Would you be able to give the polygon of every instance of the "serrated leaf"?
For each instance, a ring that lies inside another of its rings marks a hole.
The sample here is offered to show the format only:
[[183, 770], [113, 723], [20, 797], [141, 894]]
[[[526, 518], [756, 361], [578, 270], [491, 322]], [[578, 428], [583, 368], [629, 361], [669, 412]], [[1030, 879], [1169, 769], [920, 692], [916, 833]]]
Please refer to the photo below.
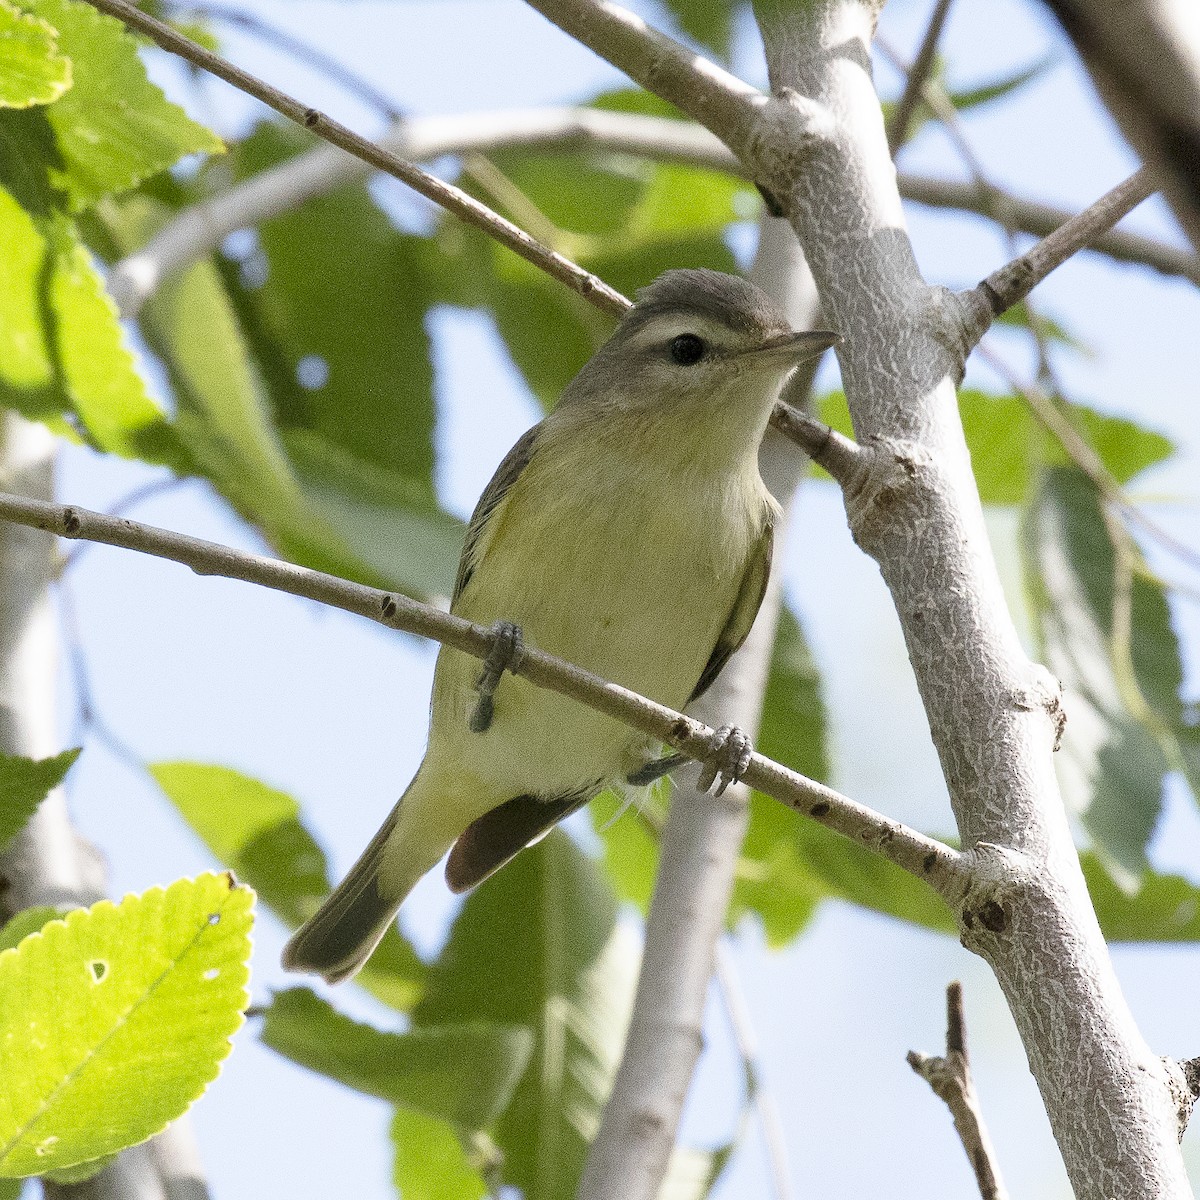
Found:
[[[227, 767], [189, 762], [158, 762], [147, 767], [156, 782], [217, 859], [253, 887], [263, 902], [290, 928], [296, 928], [316, 911], [330, 891], [325, 854], [302, 823], [300, 806], [293, 797]], [[425, 968], [412, 947], [393, 924], [356, 981], [384, 1003], [406, 1012], [420, 997]]]
[[264, 1043], [294, 1062], [360, 1091], [446, 1120], [464, 1131], [487, 1128], [504, 1108], [529, 1061], [533, 1038], [527, 1028], [478, 1021], [416, 1028], [407, 1033], [388, 1033], [348, 1018], [305, 987], [278, 992], [267, 1010], [261, 1037]]
[[220, 153], [224, 146], [212, 132], [193, 121], [149, 81], [137, 52], [137, 44], [120, 22], [77, 0], [19, 0], [18, 7], [45, 20], [57, 31], [59, 51], [72, 61], [73, 85], [46, 108], [22, 112], [0, 112], [0, 184], [19, 171], [33, 181], [40, 194], [59, 193], [70, 211], [80, 211], [107, 194], [126, 190], [148, 176], [168, 168], [190, 152]]
[[637, 963], [636, 949], [628, 931], [617, 925], [613, 892], [593, 865], [561, 830], [554, 830], [545, 840], [523, 853], [467, 897], [438, 962], [432, 967], [426, 996], [413, 1014], [419, 1028], [474, 1019], [533, 1028], [536, 1036], [534, 1058], [495, 1130], [495, 1139], [504, 1154], [503, 1181], [520, 1188], [527, 1200], [558, 1200], [575, 1192], [586, 1152], [611, 1086], [632, 1001]]
[[[962, 389], [959, 393], [959, 408], [980, 496], [984, 504], [1013, 505], [1024, 503], [1032, 496], [1042, 464], [1069, 465], [1069, 459], [1055, 440], [1041, 428], [1020, 397]], [[1094, 449], [1117, 484], [1127, 483], [1142, 471], [1170, 457], [1175, 445], [1166, 437], [1126, 419], [1107, 415], [1081, 404], [1064, 405], [1064, 411], [1084, 440]], [[843, 392], [832, 392], [821, 399], [821, 419], [839, 431], [851, 434], [851, 426]]]
[[81, 752], [78, 747], [47, 759], [35, 760], [19, 756], [0, 755], [0, 851], [4, 848], [27, 822], [48, 794], [61, 783]]
[[393, 1183], [403, 1200], [481, 1200], [490, 1193], [486, 1182], [471, 1160], [460, 1136], [450, 1124], [433, 1116], [408, 1108], [396, 1109], [391, 1126], [391, 1137], [394, 1149]]
[[181, 453], [163, 413], [149, 397], [124, 340], [115, 309], [70, 221], [55, 212], [38, 218], [23, 209], [12, 195], [0, 188], [0, 318], [0, 403], [70, 434], [62, 417], [69, 416], [99, 449], [152, 462], [178, 462]]
[[40, 930], [48, 921], [60, 918], [69, 910], [48, 906], [34, 906], [18, 912], [0, 928], [0, 951], [16, 946], [27, 936]]
[[246, 1007], [253, 893], [226, 876], [210, 874], [111, 902], [73, 911], [0, 955], [0, 1119], [0, 1174], [16, 1177], [62, 1170], [146, 1140], [188, 1109], [216, 1076]]
[[1066, 802], [1080, 817], [1118, 884], [1131, 892], [1147, 868], [1145, 850], [1158, 820], [1164, 774], [1180, 761], [1183, 708], [1177, 692], [1183, 679], [1178, 647], [1162, 587], [1148, 575], [1134, 543], [1122, 533], [1119, 551], [1094, 484], [1076, 468], [1050, 468], [1022, 523], [1022, 552], [1035, 627], [1046, 664], [1063, 683], [1067, 726], [1057, 764]]
[[71, 60], [58, 50], [56, 30], [38, 17], [20, 11], [5, 0], [0, 0], [0, 107], [21, 108], [49, 103], [63, 94], [71, 84]]

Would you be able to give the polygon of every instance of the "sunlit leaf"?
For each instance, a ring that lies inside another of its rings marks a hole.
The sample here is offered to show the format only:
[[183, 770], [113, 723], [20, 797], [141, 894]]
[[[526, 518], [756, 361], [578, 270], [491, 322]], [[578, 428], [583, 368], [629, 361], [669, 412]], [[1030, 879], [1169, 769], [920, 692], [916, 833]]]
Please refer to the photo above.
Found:
[[47, 906], [36, 906], [24, 909], [17, 913], [0, 928], [0, 951], [16, 946], [29, 934], [39, 931], [48, 921], [60, 918], [68, 910]]
[[71, 84], [71, 62], [58, 48], [56, 30], [45, 21], [31, 14], [22, 12], [5, 0], [0, 0], [0, 107], [21, 108], [48, 103], [58, 98]]
[[0, 955], [0, 1171], [9, 1177], [42, 1174], [92, 1160], [151, 1137], [184, 1112], [216, 1076], [246, 1007], [253, 893], [225, 875], [206, 875], [112, 903], [106, 900], [53, 921]]
[[617, 925], [613, 893], [592, 862], [559, 829], [526, 851], [467, 897], [439, 961], [432, 967], [427, 993], [413, 1015], [419, 1027], [479, 1020], [526, 1026], [536, 1032], [534, 1058], [495, 1130], [495, 1140], [504, 1154], [503, 1181], [521, 1189], [527, 1200], [554, 1200], [574, 1194], [586, 1152], [611, 1085], [632, 1000], [638, 953], [628, 931]]
[[389, 1033], [347, 1018], [305, 987], [278, 992], [267, 1010], [261, 1037], [266, 1045], [301, 1065], [360, 1091], [443, 1119], [466, 1131], [487, 1128], [505, 1107], [529, 1061], [533, 1037], [527, 1028], [478, 1021], [416, 1028], [406, 1033]]
[[[18, 112], [0, 112], [0, 182], [13, 187], [12, 176], [19, 169], [44, 195], [49, 189], [62, 194], [73, 212], [89, 206], [104, 195], [128, 189], [146, 177], [170, 167], [185, 155], [198, 152], [220, 153], [224, 146], [212, 132], [195, 122], [150, 83], [137, 52], [137, 44], [122, 23], [77, 0], [19, 0], [16, 6], [45, 20], [58, 32], [58, 49], [71, 60], [73, 83], [61, 97], [46, 107]], [[17, 195], [30, 206], [20, 188]]]
[[59, 785], [80, 754], [80, 748], [65, 751], [56, 756], [40, 760], [0, 754], [0, 851], [27, 822], [50, 791]]
[[1094, 906], [1105, 937], [1111, 941], [1160, 942], [1200, 942], [1200, 889], [1181, 876], [1159, 874], [1152, 871], [1143, 874], [1137, 891], [1131, 895], [1116, 884], [1100, 857], [1092, 853], [1083, 853], [1081, 860]]
[[[292, 929], [312, 915], [330, 891], [325, 855], [300, 820], [300, 806], [294, 798], [227, 767], [189, 762], [162, 762], [149, 765], [150, 773], [180, 813], [221, 863], [254, 887], [264, 903]], [[406, 1011], [419, 999], [425, 967], [393, 923], [356, 981], [390, 1006]]]
[[[1032, 496], [1041, 464], [1066, 465], [1070, 460], [1059, 444], [1041, 427], [1020, 397], [962, 389], [959, 393], [959, 407], [981, 499], [987, 504], [1010, 505], [1022, 504]], [[1080, 404], [1065, 405], [1063, 410], [1118, 484], [1124, 484], [1149, 467], [1165, 460], [1174, 452], [1174, 444], [1164, 436], [1124, 418], [1107, 415]], [[844, 395], [835, 391], [822, 398], [821, 419], [843, 433], [852, 432]]]
[[488, 1186], [464, 1146], [462, 1138], [448, 1122], [411, 1108], [398, 1107], [392, 1120], [391, 1134], [394, 1150], [393, 1182], [403, 1200], [481, 1200], [489, 1194]]

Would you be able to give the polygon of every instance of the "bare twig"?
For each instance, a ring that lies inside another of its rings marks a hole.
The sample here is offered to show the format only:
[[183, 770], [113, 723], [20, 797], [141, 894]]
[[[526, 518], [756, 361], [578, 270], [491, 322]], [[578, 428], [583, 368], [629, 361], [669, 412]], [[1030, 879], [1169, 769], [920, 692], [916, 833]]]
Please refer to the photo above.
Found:
[[933, 68], [937, 47], [953, 0], [937, 0], [916, 57], [908, 71], [904, 89], [892, 113], [886, 129], [889, 147], [893, 157], [907, 139], [908, 131], [926, 82]]
[[[414, 600], [303, 567], [147, 525], [86, 510], [0, 493], [0, 518], [69, 538], [81, 538], [124, 548], [181, 563], [201, 575], [214, 575], [250, 582], [360, 615], [394, 628], [439, 641], [482, 659], [487, 657], [494, 641], [490, 630]], [[947, 896], [956, 897], [967, 869], [960, 852], [888, 819], [859, 804], [756, 753], [743, 777], [746, 783], [840, 832], [923, 879]], [[713, 759], [714, 731], [701, 723], [530, 646], [515, 671], [530, 682], [568, 696], [676, 748], [700, 763]]]
[[122, 0], [87, 0], [92, 6], [152, 39], [155, 43], [256, 98], [290, 120], [402, 182], [470, 224], [481, 229], [531, 263], [616, 317], [628, 309], [629, 302], [597, 277], [531, 238], [527, 233], [461, 190], [360, 136], [318, 110], [304, 104], [209, 51], [162, 22]]
[[1155, 191], [1155, 183], [1149, 169], [1143, 168], [1038, 243], [1027, 252], [992, 273], [962, 298], [980, 320], [990, 321], [1023, 299], [1057, 267], [1085, 247], [1101, 233], [1107, 231]]
[[913, 1070], [925, 1080], [950, 1110], [956, 1131], [974, 1170], [981, 1197], [985, 1200], [1005, 1200], [1008, 1194], [1001, 1180], [994, 1153], [983, 1119], [970, 1071], [966, 1042], [965, 1018], [961, 983], [953, 982], [947, 988], [947, 1022], [946, 1053], [944, 1057], [932, 1057], [911, 1050], [906, 1058]]

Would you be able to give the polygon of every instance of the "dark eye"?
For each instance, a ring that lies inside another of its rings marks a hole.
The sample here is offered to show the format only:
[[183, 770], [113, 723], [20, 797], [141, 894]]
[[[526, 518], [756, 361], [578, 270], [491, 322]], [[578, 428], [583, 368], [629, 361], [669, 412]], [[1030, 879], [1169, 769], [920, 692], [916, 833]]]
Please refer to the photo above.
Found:
[[697, 335], [686, 333], [676, 336], [670, 343], [670, 353], [674, 362], [681, 365], [692, 365], [698, 362], [704, 355], [706, 348], [705, 342]]

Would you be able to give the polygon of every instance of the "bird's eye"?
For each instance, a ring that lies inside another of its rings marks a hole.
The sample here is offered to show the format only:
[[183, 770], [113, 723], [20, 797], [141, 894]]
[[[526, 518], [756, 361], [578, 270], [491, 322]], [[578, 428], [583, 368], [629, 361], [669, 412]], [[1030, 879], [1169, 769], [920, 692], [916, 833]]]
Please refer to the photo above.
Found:
[[705, 342], [695, 334], [685, 333], [673, 338], [669, 347], [671, 356], [674, 362], [681, 365], [692, 365], [698, 362], [704, 355], [706, 348]]

